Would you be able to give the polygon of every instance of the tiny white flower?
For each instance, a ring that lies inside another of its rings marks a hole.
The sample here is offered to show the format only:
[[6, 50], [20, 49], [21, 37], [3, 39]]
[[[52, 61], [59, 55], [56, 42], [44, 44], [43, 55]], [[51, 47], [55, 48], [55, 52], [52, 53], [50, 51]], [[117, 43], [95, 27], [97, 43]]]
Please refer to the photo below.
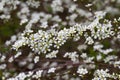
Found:
[[39, 56], [37, 56], [34, 58], [34, 62], [37, 63], [39, 60]]
[[82, 68], [78, 68], [77, 73], [80, 75], [78, 76], [82, 76], [88, 73], [87, 69]]
[[48, 73], [54, 73], [56, 69], [57, 68], [50, 68], [48, 71]]

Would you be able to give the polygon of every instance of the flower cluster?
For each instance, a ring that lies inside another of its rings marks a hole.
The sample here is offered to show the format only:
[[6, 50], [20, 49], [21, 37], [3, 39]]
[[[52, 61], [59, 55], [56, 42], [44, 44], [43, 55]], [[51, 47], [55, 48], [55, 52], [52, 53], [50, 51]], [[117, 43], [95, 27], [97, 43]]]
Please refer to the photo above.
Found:
[[[1, 37], [0, 38], [0, 79], [5, 80], [35, 80], [33, 79], [40, 80], [44, 79], [57, 80], [87, 80], [90, 78], [89, 80], [106, 80], [111, 79], [115, 80], [120, 79], [120, 55], [119, 57], [120, 49], [120, 13], [119, 15], [120, 10], [119, 3], [120, 5], [120, 0], [86, 0], [30, 0], [0, 0], [0, 21], [2, 26], [7, 26], [11, 27], [11, 25], [16, 27], [14, 34], [4, 39], [1, 33], [3, 33], [1, 30], [5, 30], [0, 27], [0, 33]], [[1, 46], [2, 41], [6, 43]], [[5, 49], [1, 49], [1, 47], [5, 47]]]

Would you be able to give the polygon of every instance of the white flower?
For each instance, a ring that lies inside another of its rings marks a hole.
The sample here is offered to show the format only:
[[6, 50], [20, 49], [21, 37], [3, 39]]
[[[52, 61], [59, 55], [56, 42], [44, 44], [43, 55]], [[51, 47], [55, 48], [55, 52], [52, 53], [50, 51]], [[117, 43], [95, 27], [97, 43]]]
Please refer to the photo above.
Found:
[[36, 64], [39, 60], [39, 56], [35, 56], [34, 61]]
[[114, 66], [119, 68], [120, 70], [120, 60], [118, 61], [113, 62], [113, 64]]
[[57, 12], [58, 11], [62, 12], [64, 8], [62, 6], [62, 1], [60, 0], [53, 0], [51, 6], [53, 10], [53, 12]]
[[4, 8], [4, 6], [5, 4], [3, 0], [1, 3], [0, 1], [0, 10], [1, 12]]
[[74, 0], [72, 1], [76, 1], [78, 0]]
[[97, 11], [96, 13], [95, 11], [95, 15], [96, 17], [101, 19], [101, 17], [102, 19], [104, 15], [105, 17], [106, 12], [101, 11]]
[[63, 57], [68, 57], [69, 58], [74, 62], [76, 62], [78, 60], [79, 54], [78, 56], [77, 52], [68, 52], [66, 53], [65, 53]]
[[29, 6], [37, 8], [40, 6], [40, 2], [39, 1], [29, 0], [26, 2]]
[[11, 43], [11, 41], [7, 41], [6, 40], [5, 45], [9, 46]]
[[13, 60], [13, 57], [10, 57], [8, 60], [8, 62], [13, 62], [14, 58]]
[[26, 19], [22, 19], [20, 23], [20, 25], [24, 24], [24, 23], [28, 22], [28, 19], [24, 18]]
[[86, 63], [94, 63], [94, 60], [93, 62], [94, 58], [95, 57], [88, 57], [83, 61]]
[[4, 62], [6, 58], [6, 56], [2, 55], [2, 57], [0, 53], [1, 58], [0, 59], [1, 62]]
[[37, 79], [41, 77], [43, 72], [43, 70], [40, 70], [36, 71], [36, 72], [32, 77]]
[[116, 60], [118, 57], [114, 55], [108, 55], [104, 60], [105, 63], [109, 62], [113, 60]]
[[56, 69], [57, 68], [50, 68], [48, 71], [48, 73], [54, 73]]
[[15, 79], [18, 80], [23, 80], [27, 77], [25, 73], [24, 72], [20, 73], [19, 75], [17, 75]]
[[0, 66], [0, 70], [4, 69], [8, 66], [5, 64], [1, 64]]
[[80, 75], [78, 76], [82, 76], [88, 73], [87, 69], [82, 68], [78, 68], [77, 73]]
[[47, 58], [56, 58], [58, 56], [56, 56], [58, 52], [58, 50], [54, 50], [56, 51], [52, 51], [52, 52], [47, 54], [46, 57]]
[[99, 70], [99, 69], [95, 71], [94, 75], [99, 78], [103, 80], [106, 80], [106, 78], [110, 78], [111, 76], [108, 72], [109, 70], [108, 69], [104, 70], [103, 69]]
[[101, 50], [99, 49], [103, 48], [103, 45], [97, 43], [93, 46], [94, 50]]
[[22, 52], [17, 52], [15, 56], [13, 57], [15, 58], [20, 57], [18, 56], [22, 55]]
[[89, 37], [86, 38], [86, 43], [90, 44], [89, 45], [94, 43], [93, 39], [89, 36]]
[[87, 45], [83, 44], [81, 46], [80, 44], [77, 48], [79, 51], [84, 50], [88, 49], [87, 48]]
[[102, 59], [102, 57], [99, 53], [99, 55], [96, 56], [98, 57], [96, 57], [98, 61]]
[[113, 52], [113, 49], [109, 48], [111, 49], [102, 50], [98, 50], [101, 52], [106, 55], [111, 52]]
[[[69, 12], [72, 12], [76, 10], [77, 5], [71, 5], [69, 9]], [[75, 0], [74, 0], [75, 1]], [[77, 1], [77, 0], [76, 1]]]
[[94, 4], [88, 4], [84, 6], [89, 7], [93, 5]]
[[99, 78], [94, 78], [91, 80], [102, 80]]
[[26, 40], [25, 39], [21, 39], [21, 40], [16, 41], [14, 45], [13, 44], [13, 49], [18, 50], [18, 48], [24, 45], [25, 45]]
[[43, 28], [47, 28], [48, 26], [48, 22], [42, 22], [41, 28], [42, 27]]
[[88, 57], [86, 53], [82, 53], [80, 56], [84, 59]]

